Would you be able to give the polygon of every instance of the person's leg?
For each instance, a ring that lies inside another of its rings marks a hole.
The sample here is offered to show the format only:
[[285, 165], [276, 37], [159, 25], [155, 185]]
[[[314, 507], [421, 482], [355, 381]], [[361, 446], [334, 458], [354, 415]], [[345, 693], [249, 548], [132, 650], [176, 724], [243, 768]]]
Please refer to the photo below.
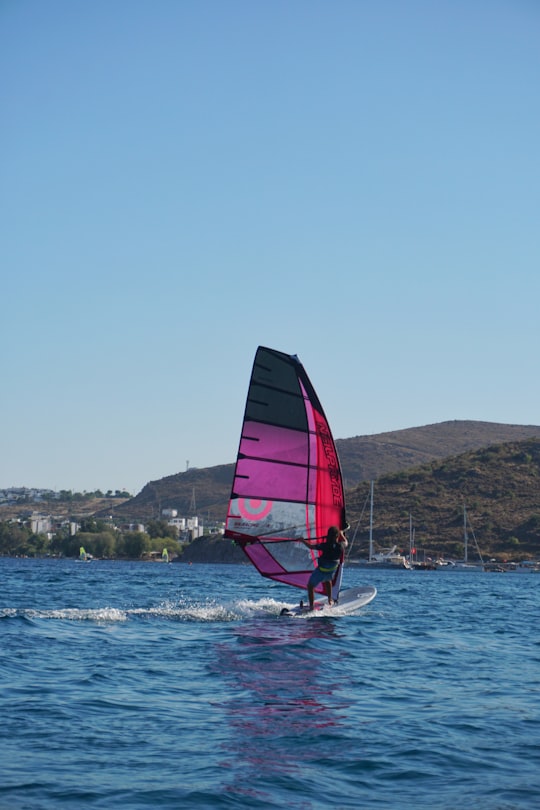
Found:
[[324, 584], [325, 589], [328, 600], [328, 604], [331, 605], [333, 604], [332, 595], [332, 584], [331, 580], [327, 580]]
[[310, 580], [308, 584], [308, 595], [310, 610], [313, 610], [314, 604], [314, 587]]

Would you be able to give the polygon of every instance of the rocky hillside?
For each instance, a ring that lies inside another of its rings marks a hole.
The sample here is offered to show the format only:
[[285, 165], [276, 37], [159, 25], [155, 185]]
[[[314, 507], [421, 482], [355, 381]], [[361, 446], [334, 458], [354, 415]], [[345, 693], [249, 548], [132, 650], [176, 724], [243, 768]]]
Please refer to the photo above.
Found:
[[[412, 519], [414, 544], [419, 556], [456, 558], [461, 559], [464, 553], [464, 518], [466, 513], [469, 553], [469, 560], [479, 560], [476, 544], [483, 559], [540, 559], [540, 438], [501, 444], [422, 465], [378, 478], [374, 485], [374, 506], [373, 539], [375, 551], [395, 545], [408, 554], [410, 538], [410, 515]], [[348, 518], [351, 525], [349, 536], [351, 561], [368, 556], [370, 483], [364, 482], [347, 493]], [[244, 560], [242, 553], [223, 538], [212, 537], [195, 541], [186, 550], [185, 561], [240, 562]]]
[[[354, 540], [350, 558], [367, 557], [369, 526], [369, 481], [375, 480], [373, 540], [376, 550], [393, 546], [407, 550], [409, 545], [409, 514], [413, 521], [415, 546], [430, 555], [437, 554], [460, 558], [463, 552], [463, 511], [465, 505], [469, 516], [470, 556], [474, 554], [474, 536], [485, 557], [540, 558], [540, 427], [464, 421], [455, 421], [394, 432], [337, 441], [346, 487], [347, 513], [351, 527], [349, 538]], [[164, 508], [175, 508], [182, 516], [198, 514], [207, 524], [209, 520], [224, 521], [234, 468], [233, 463], [204, 469], [193, 469], [149, 483], [136, 497], [122, 502], [117, 499], [105, 499], [75, 507], [72, 503], [50, 505], [55, 514], [112, 516], [118, 521], [145, 521], [159, 516]], [[231, 560], [229, 542], [221, 538], [205, 538], [191, 544], [185, 560], [202, 561]], [[0, 521], [20, 513], [20, 506], [0, 508]], [[244, 559], [237, 549], [233, 559]]]
[[[471, 421], [453, 421], [369, 436], [360, 436], [336, 441], [342, 467], [346, 491], [353, 489], [360, 483], [436, 461], [505, 442], [514, 442], [540, 436], [540, 426], [523, 426]], [[233, 463], [202, 469], [192, 469], [151, 482], [134, 498], [114, 507], [114, 516], [145, 520], [158, 517], [163, 508], [176, 508], [181, 515], [196, 513], [207, 519], [224, 521], [234, 468]]]
[[[470, 555], [474, 556], [474, 536], [483, 555], [509, 558], [540, 557], [540, 439], [499, 444], [381, 477], [374, 484], [374, 503], [373, 538], [375, 549], [390, 547], [395, 544], [402, 549], [409, 550], [409, 518], [411, 514], [414, 528], [414, 545], [429, 552], [460, 558], [463, 553], [464, 527], [464, 506], [467, 510]], [[352, 526], [350, 537], [357, 531], [352, 556], [367, 557], [369, 530], [369, 483], [365, 482], [347, 493], [348, 519]]]
[[349, 489], [362, 481], [368, 481], [390, 473], [397, 472], [429, 462], [455, 456], [492, 445], [519, 441], [540, 436], [540, 426], [524, 426], [465, 420], [456, 420], [374, 435], [335, 440], [342, 466], [345, 488]]

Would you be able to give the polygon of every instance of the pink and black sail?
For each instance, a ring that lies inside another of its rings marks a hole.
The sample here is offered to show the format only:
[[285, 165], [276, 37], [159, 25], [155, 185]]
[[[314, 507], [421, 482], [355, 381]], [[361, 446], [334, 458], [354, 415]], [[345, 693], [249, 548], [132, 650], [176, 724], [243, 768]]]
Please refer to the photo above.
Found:
[[300, 542], [300, 537], [323, 543], [329, 527], [334, 525], [344, 529], [346, 525], [344, 496], [340, 466], [333, 438], [325, 415], [317, 395], [303, 367], [296, 356], [259, 346], [256, 353], [249, 388], [227, 518], [225, 536], [236, 541], [253, 564], [263, 576], [294, 586], [305, 588], [310, 575], [316, 565], [317, 555]]

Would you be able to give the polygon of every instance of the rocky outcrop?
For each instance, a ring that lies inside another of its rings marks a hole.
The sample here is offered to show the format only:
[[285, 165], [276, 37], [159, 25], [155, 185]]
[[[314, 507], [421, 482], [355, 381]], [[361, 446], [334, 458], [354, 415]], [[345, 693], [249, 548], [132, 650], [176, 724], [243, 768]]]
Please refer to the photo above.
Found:
[[220, 534], [215, 535], [210, 535], [195, 539], [184, 550], [177, 562], [188, 563], [216, 563], [231, 564], [246, 563], [247, 559], [241, 549], [230, 540], [225, 538]]

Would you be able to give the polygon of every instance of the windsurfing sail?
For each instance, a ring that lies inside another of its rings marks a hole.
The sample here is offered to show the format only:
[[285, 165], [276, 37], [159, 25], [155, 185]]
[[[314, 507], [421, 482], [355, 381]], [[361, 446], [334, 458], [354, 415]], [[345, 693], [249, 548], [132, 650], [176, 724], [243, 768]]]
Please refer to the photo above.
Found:
[[[224, 535], [239, 544], [246, 555], [262, 576], [304, 589], [317, 563], [317, 550], [310, 550], [301, 542], [302, 538], [323, 543], [330, 525], [346, 528], [345, 505], [342, 478], [336, 447], [320, 401], [298, 357], [267, 348], [258, 347], [252, 370]], [[334, 599], [339, 591], [342, 565], [339, 565], [333, 586]], [[323, 593], [323, 584], [315, 589]]]
[[86, 561], [87, 559], [87, 554], [83, 546], [80, 547], [79, 559], [82, 561]]
[[169, 561], [169, 557], [167, 548], [163, 548], [162, 553], [162, 561], [168, 563]]

